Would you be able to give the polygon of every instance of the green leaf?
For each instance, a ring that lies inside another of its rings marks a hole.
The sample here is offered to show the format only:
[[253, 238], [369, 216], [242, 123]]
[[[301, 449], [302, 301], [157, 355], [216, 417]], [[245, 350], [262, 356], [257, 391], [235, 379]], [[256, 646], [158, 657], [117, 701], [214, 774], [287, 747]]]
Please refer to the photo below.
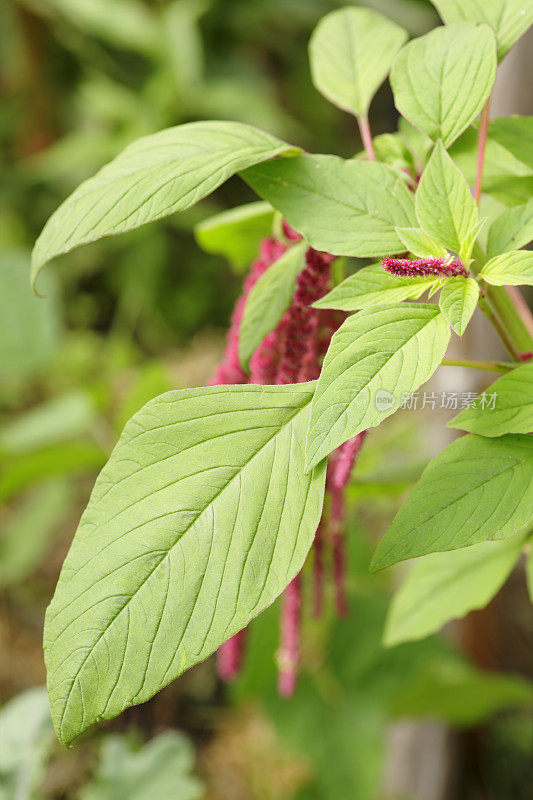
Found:
[[0, 711], [0, 741], [3, 745], [0, 749], [0, 795], [3, 800], [28, 800], [43, 796], [35, 793], [44, 776], [47, 761], [54, 742], [50, 713], [45, 687], [36, 687], [27, 690], [7, 702]]
[[0, 378], [28, 376], [49, 365], [52, 356], [59, 342], [61, 331], [61, 317], [55, 276], [49, 276], [43, 287], [43, 292], [46, 296], [40, 299], [33, 296], [29, 283], [30, 263], [29, 253], [19, 250], [3, 250], [0, 254]]
[[291, 146], [268, 134], [241, 123], [218, 121], [214, 122], [195, 122], [166, 129], [137, 140], [94, 176], [80, 185], [49, 219], [35, 245], [32, 256], [32, 281], [34, 285], [40, 269], [52, 258], [103, 237], [121, 233], [188, 208], [212, 192], [222, 183], [241, 169], [292, 150]]
[[[410, 172], [414, 171], [414, 165], [412, 155], [398, 133], [393, 134], [387, 133], [373, 137], [373, 144], [376, 161], [385, 163], [399, 170], [406, 170]], [[364, 160], [368, 159], [368, 154], [364, 150], [357, 156]]]
[[399, 306], [382, 306], [365, 310], [348, 318], [334, 335], [324, 361], [322, 372], [313, 399], [306, 454], [307, 469], [312, 468], [342, 443], [362, 431], [375, 426], [399, 408], [404, 396], [412, 392], [429, 379], [440, 363], [445, 353], [451, 334], [449, 326], [436, 305], [404, 304]]
[[498, 51], [498, 60], [502, 59], [514, 44], [525, 32], [533, 22], [533, 8], [523, 0], [431, 0], [443, 20], [447, 23], [470, 21], [480, 23], [487, 23], [494, 31], [497, 39]]
[[313, 305], [317, 308], [353, 311], [365, 308], [369, 308], [385, 304], [399, 302], [409, 299], [417, 299], [434, 285], [435, 280], [431, 278], [404, 278], [391, 275], [379, 264], [374, 264], [361, 269], [346, 279]]
[[266, 202], [254, 202], [223, 212], [207, 219], [196, 225], [194, 231], [197, 243], [205, 252], [224, 256], [237, 270], [242, 271], [256, 257], [260, 241], [271, 233], [275, 210]]
[[129, 706], [146, 700], [188, 668], [203, 660], [273, 601], [300, 570], [313, 539], [322, 509], [325, 465], [305, 476], [303, 445], [314, 384], [291, 386], [259, 386], [211, 387], [170, 392], [152, 400], [132, 418], [97, 481], [66, 560], [45, 623], [44, 644], [53, 721], [60, 740], [67, 744], [94, 722], [113, 717]]
[[439, 657], [423, 664], [421, 668], [411, 676], [391, 705], [390, 712], [394, 717], [426, 717], [446, 720], [454, 725], [472, 726], [500, 711], [512, 708], [523, 708], [533, 702], [533, 688], [530, 682], [518, 676], [481, 671], [466, 662]]
[[437, 631], [450, 620], [462, 617], [471, 610], [483, 608], [498, 591], [507, 578], [520, 555], [524, 540], [524, 535], [500, 542], [483, 542], [463, 549], [447, 552], [430, 554], [418, 560], [393, 598], [389, 611], [384, 634], [384, 644], [390, 646], [403, 642], [421, 639]]
[[239, 359], [244, 369], [248, 370], [250, 360], [254, 352], [264, 339], [277, 325], [290, 304], [295, 290], [297, 277], [305, 266], [306, 242], [301, 242], [289, 249], [267, 269], [254, 285], [246, 301], [239, 334]]
[[493, 222], [489, 230], [487, 245], [487, 255], [489, 259], [510, 250], [516, 250], [530, 243], [533, 239], [533, 199], [527, 203], [516, 206], [505, 211]]
[[467, 434], [444, 449], [426, 468], [374, 553], [371, 565], [372, 572], [409, 558], [465, 547], [479, 542], [501, 539], [519, 532], [533, 520], [533, 441], [528, 435], [508, 435], [493, 439]]
[[439, 302], [439, 306], [442, 313], [448, 321], [455, 332], [460, 336], [462, 336], [477, 306], [479, 295], [479, 287], [477, 282], [473, 278], [453, 277], [446, 281], [441, 291]]
[[436, 257], [444, 257], [448, 255], [447, 249], [440, 244], [421, 229], [413, 227], [408, 227], [404, 228], [396, 228], [396, 232], [403, 244], [409, 252], [416, 256], [421, 258]]
[[[500, 118], [494, 120], [489, 123], [489, 134], [491, 138], [497, 142], [507, 150], [516, 158], [530, 168], [533, 168], [533, 116], [528, 117], [515, 115], [510, 117]], [[530, 16], [533, 17], [533, 11]]]
[[478, 220], [477, 207], [465, 179], [444, 148], [440, 140], [435, 147], [427, 166], [422, 175], [416, 194], [416, 211], [419, 222], [424, 231], [450, 250], [458, 254]]
[[202, 784], [192, 773], [194, 766], [194, 751], [186, 736], [177, 732], [169, 731], [155, 737], [141, 748], [137, 749], [124, 737], [115, 734], [105, 737], [101, 745], [100, 760], [91, 783], [81, 790], [81, 800], [116, 800], [120, 798], [136, 800], [200, 800], [205, 796]]
[[448, 26], [435, 28], [426, 35], [412, 41], [400, 52], [393, 66], [390, 79], [397, 108], [405, 117], [434, 140], [442, 139], [446, 148], [464, 131], [480, 112], [491, 91], [496, 73], [496, 50], [494, 34], [488, 26], [471, 23], [458, 23]]
[[320, 20], [311, 38], [309, 47], [312, 81], [320, 93], [336, 106], [355, 115], [366, 117], [373, 97], [381, 84], [387, 76], [394, 57], [407, 39], [407, 31], [373, 10], [364, 8], [344, 8], [331, 12]]
[[351, 255], [369, 257], [393, 254], [402, 246], [394, 228], [415, 225], [414, 203], [403, 174], [384, 164], [341, 159], [330, 155], [304, 155], [272, 163], [267, 163], [247, 169], [241, 175], [259, 195], [263, 197], [282, 213], [289, 224], [304, 236], [312, 247], [338, 255]]
[[533, 364], [525, 364], [516, 368], [493, 383], [490, 388], [448, 423], [449, 427], [457, 428], [485, 436], [493, 437], [508, 433], [526, 433], [533, 432]]
[[533, 285], [533, 252], [520, 250], [512, 251], [496, 256], [488, 261], [483, 268], [480, 275], [487, 283], [497, 286], [508, 285]]

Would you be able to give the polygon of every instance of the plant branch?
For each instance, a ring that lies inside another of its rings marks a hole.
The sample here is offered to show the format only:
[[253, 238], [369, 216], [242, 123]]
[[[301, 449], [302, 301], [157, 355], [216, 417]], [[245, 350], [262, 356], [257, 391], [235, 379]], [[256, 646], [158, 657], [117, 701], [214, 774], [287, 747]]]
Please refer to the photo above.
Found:
[[484, 161], [488, 129], [490, 106], [491, 96], [489, 95], [481, 113], [480, 125], [479, 129], [478, 140], [477, 165], [475, 189], [474, 190], [474, 198], [477, 204], [479, 204], [482, 187]]
[[366, 116], [357, 116], [357, 119], [362, 140], [365, 149], [369, 160], [374, 162], [376, 159], [375, 152], [373, 146], [371, 130], [369, 124], [368, 118]]
[[510, 354], [514, 361], [520, 362], [522, 360], [520, 352], [516, 348], [508, 331], [498, 315], [497, 315], [486, 297], [480, 297], [479, 304], [480, 309], [491, 323], [498, 333], [509, 354]]
[[492, 372], [506, 373], [511, 371], [516, 368], [516, 364], [508, 362], [494, 361], [482, 361], [458, 359], [453, 359], [445, 358], [441, 363], [442, 366], [457, 366]]

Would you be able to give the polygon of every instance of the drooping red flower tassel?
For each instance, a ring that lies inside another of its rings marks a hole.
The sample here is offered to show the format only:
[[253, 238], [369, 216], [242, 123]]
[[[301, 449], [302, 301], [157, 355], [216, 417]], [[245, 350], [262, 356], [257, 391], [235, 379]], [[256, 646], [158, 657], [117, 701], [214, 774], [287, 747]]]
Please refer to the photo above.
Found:
[[292, 696], [296, 687], [299, 653], [299, 630], [301, 607], [301, 578], [298, 574], [290, 583], [284, 592], [282, 600], [281, 635], [280, 648], [278, 654], [278, 692], [283, 697]]
[[246, 638], [246, 629], [243, 629], [225, 642], [218, 648], [217, 655], [217, 669], [218, 673], [223, 680], [230, 682], [237, 677], [241, 669], [245, 642]]
[[447, 258], [429, 258], [409, 259], [387, 258], [382, 261], [382, 264], [387, 271], [395, 276], [404, 277], [436, 276], [437, 277], [450, 277], [459, 276], [468, 277], [468, 272], [460, 260], [451, 260]]
[[[306, 255], [306, 265], [297, 278], [296, 290], [292, 302], [275, 330], [268, 334], [253, 355], [250, 364], [250, 376], [246, 375], [240, 366], [238, 356], [239, 329], [247, 296], [256, 280], [287, 249], [286, 245], [269, 238], [262, 243], [259, 257], [253, 264], [234, 312], [223, 361], [211, 383], [225, 382], [267, 384], [281, 384], [296, 383], [315, 379], [319, 376], [322, 359], [328, 347], [332, 335], [345, 317], [341, 313], [315, 310], [311, 305], [329, 291], [333, 256], [308, 248]], [[333, 557], [338, 611], [344, 613], [347, 607], [344, 595], [344, 490], [361, 439], [356, 437], [333, 454], [328, 471], [327, 488], [331, 495], [330, 536], [333, 540]], [[297, 680], [299, 649], [299, 627], [301, 612], [301, 576], [297, 575], [283, 593], [280, 625], [279, 672], [279, 691], [282, 696], [290, 696], [294, 691]], [[245, 634], [243, 630], [219, 648], [217, 665], [219, 673], [225, 680], [232, 680], [237, 674], [241, 664]], [[318, 529], [313, 546], [314, 558], [314, 613], [317, 617], [322, 611], [324, 575], [323, 552], [325, 541], [322, 522]], [[299, 241], [301, 236], [284, 223], [284, 235], [288, 241]]]

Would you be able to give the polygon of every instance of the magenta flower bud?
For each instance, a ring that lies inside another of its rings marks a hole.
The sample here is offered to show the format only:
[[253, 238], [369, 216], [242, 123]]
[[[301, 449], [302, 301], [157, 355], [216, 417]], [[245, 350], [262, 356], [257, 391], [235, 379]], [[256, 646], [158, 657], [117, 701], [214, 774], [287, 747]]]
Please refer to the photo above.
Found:
[[408, 259], [387, 258], [382, 261], [383, 266], [389, 273], [401, 277], [417, 277], [421, 276], [452, 277], [458, 276], [467, 277], [468, 273], [461, 260], [451, 260], [448, 258], [430, 258]]

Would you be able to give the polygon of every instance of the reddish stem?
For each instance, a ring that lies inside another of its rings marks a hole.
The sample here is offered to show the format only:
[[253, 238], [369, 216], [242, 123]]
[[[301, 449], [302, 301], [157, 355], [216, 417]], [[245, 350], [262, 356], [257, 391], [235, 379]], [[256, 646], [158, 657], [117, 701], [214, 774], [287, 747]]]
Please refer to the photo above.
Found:
[[368, 118], [365, 116], [358, 116], [357, 119], [362, 140], [365, 149], [369, 160], [372, 161], [376, 160], [375, 152], [373, 146], [371, 130], [369, 124]]
[[477, 167], [476, 176], [476, 180], [474, 192], [474, 198], [477, 204], [479, 204], [482, 188], [484, 161], [489, 121], [490, 101], [490, 94], [482, 110], [481, 115], [478, 139]]

